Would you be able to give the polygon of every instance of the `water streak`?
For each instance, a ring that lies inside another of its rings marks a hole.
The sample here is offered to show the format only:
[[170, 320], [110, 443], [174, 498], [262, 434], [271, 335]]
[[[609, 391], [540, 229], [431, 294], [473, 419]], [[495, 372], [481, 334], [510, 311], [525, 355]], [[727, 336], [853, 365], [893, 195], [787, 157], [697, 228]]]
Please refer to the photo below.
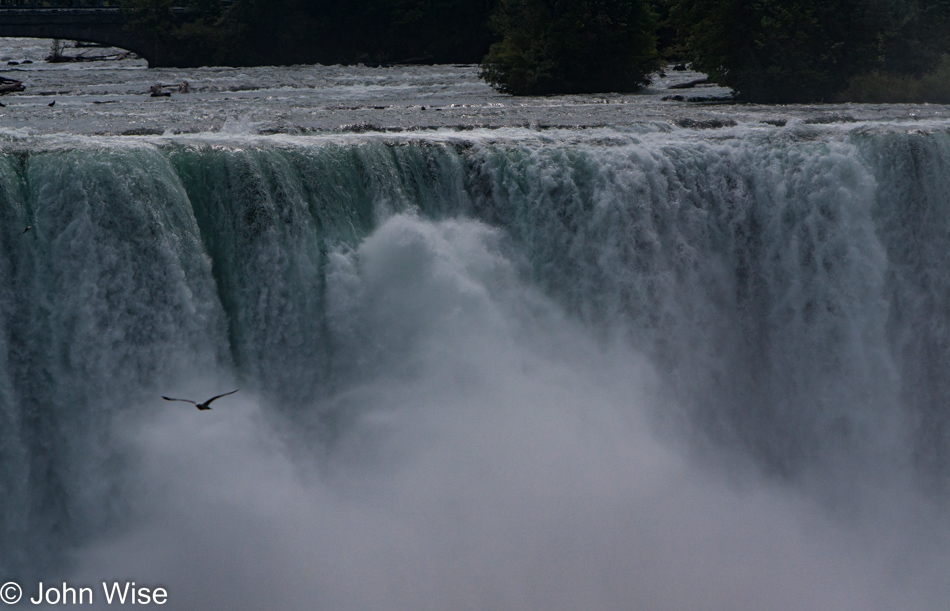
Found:
[[[186, 137], [145, 139], [11, 140], [0, 159], [0, 491], [0, 575], [61, 579], [64, 572], [97, 580], [104, 571], [160, 576], [179, 591], [176, 608], [255, 608], [279, 599], [285, 608], [432, 607], [579, 608], [686, 608], [712, 600], [712, 608], [758, 608], [774, 593], [778, 607], [935, 608], [947, 593], [937, 570], [949, 561], [944, 519], [950, 456], [949, 383], [942, 373], [949, 351], [950, 132], [871, 124], [848, 129], [795, 125], [779, 130], [735, 129], [722, 138], [689, 131], [434, 134], [430, 137]], [[243, 389], [203, 419], [155, 401], [160, 394], [211, 396], [234, 383]], [[237, 587], [268, 562], [281, 568], [258, 588]], [[899, 562], [910, 562], [911, 575], [870, 585]], [[696, 580], [682, 591], [648, 585], [675, 581], [678, 569]], [[853, 559], [862, 547], [880, 551], [880, 563]], [[213, 563], [213, 586], [188, 575]], [[778, 593], [789, 578], [803, 591]], [[904, 537], [872, 536], [885, 526]], [[910, 544], [930, 546], [913, 559]], [[708, 600], [710, 587], [733, 584]], [[262, 558], [232, 560], [251, 549]], [[838, 565], [837, 584], [824, 574]]]

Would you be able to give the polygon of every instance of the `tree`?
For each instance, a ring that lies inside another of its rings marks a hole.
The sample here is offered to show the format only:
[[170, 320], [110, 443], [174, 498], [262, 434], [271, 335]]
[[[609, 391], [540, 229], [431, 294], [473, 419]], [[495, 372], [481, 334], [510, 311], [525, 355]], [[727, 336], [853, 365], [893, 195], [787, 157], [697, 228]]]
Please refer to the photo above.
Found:
[[233, 59], [241, 39], [241, 27], [232, 19], [228, 19], [228, 5], [217, 0], [123, 0], [122, 5], [127, 14], [126, 26], [162, 50], [165, 60], [171, 65], [189, 67], [229, 62]]
[[176, 65], [189, 66], [206, 64], [247, 65], [309, 63], [358, 63], [418, 62], [473, 63], [482, 58], [492, 41], [488, 21], [496, 0], [231, 0], [124, 0], [123, 5], [129, 13], [129, 25], [144, 36], [156, 37], [172, 55]]
[[879, 0], [878, 14], [880, 23], [877, 34], [877, 55], [874, 69], [893, 74], [920, 76], [935, 69], [944, 55], [950, 53], [950, 0]]
[[672, 16], [696, 69], [709, 75], [712, 80], [733, 88], [742, 99], [761, 102], [803, 102], [829, 100], [844, 87], [853, 75], [870, 67], [877, 53], [877, 24], [880, 20], [879, 2], [856, 0], [677, 0], [672, 9]]
[[656, 20], [646, 0], [500, 0], [492, 21], [492, 27], [503, 39], [493, 45], [482, 63], [482, 77], [500, 91], [521, 95], [618, 91], [624, 92], [637, 90], [649, 82], [648, 75], [660, 66], [655, 43]]
[[950, 0], [672, 0], [671, 17], [696, 69], [706, 73], [715, 81], [733, 88], [741, 99], [760, 102], [792, 102], [831, 101], [857, 77], [872, 73], [894, 77], [918, 77], [935, 70], [942, 57], [950, 52]]

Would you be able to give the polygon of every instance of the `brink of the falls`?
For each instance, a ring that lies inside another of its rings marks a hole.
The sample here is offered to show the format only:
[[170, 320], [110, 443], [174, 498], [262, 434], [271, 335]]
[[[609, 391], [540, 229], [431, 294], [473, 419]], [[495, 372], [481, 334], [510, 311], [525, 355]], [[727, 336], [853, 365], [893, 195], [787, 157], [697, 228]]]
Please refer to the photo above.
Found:
[[[793, 121], [781, 127], [744, 123], [704, 131], [646, 122], [638, 127], [471, 129], [271, 136], [234, 132], [129, 137], [4, 134], [0, 154], [0, 580], [16, 582], [32, 597], [38, 583], [94, 588], [94, 606], [107, 607], [101, 581], [166, 588], [171, 609], [601, 610], [942, 609], [950, 598], [950, 485], [950, 123], [882, 119], [821, 124]], [[206, 413], [160, 396], [204, 398], [241, 387]]]

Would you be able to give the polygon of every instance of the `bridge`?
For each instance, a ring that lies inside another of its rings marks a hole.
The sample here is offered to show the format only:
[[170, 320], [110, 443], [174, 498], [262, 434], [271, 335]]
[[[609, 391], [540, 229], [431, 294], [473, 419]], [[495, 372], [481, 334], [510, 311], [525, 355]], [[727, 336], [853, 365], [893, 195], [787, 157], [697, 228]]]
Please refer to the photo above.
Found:
[[150, 67], [169, 66], [172, 56], [157, 36], [143, 36], [141, 32], [135, 32], [127, 27], [127, 13], [122, 10], [118, 1], [96, 0], [0, 0], [0, 37], [23, 37], [71, 40], [103, 44], [132, 51], [146, 60]]

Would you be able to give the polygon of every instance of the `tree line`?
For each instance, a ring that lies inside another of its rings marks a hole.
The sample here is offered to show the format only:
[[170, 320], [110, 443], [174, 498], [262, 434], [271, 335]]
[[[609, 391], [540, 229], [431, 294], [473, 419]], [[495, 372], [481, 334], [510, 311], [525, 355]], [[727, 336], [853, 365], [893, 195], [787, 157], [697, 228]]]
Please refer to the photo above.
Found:
[[482, 63], [482, 76], [498, 90], [517, 94], [635, 91], [666, 61], [692, 62], [694, 68], [709, 75], [711, 80], [732, 88], [740, 99], [761, 102], [811, 102], [880, 95], [907, 95], [916, 86], [932, 93], [945, 89], [950, 103], [950, 0], [230, 0], [125, 0], [132, 27], [161, 38], [180, 55], [176, 63], [185, 66], [214, 64], [247, 65], [308, 63], [341, 64], [438, 63]]
[[493, 40], [488, 18], [494, 8], [494, 0], [126, 0], [122, 6], [129, 12], [129, 26], [149, 36], [159, 36], [175, 57], [175, 63], [183, 67], [218, 64], [239, 66], [303, 64], [478, 63]]

